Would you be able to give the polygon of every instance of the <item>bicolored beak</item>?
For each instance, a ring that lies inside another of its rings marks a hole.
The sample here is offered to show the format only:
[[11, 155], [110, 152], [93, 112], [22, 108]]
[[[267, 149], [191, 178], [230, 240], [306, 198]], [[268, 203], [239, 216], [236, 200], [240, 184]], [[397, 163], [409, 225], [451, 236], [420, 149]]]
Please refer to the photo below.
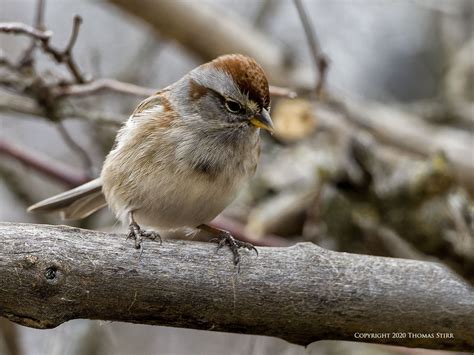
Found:
[[258, 128], [261, 128], [267, 130], [271, 133], [275, 132], [274, 131], [274, 128], [272, 120], [267, 110], [263, 108], [260, 113], [254, 116], [250, 121], [251, 124]]

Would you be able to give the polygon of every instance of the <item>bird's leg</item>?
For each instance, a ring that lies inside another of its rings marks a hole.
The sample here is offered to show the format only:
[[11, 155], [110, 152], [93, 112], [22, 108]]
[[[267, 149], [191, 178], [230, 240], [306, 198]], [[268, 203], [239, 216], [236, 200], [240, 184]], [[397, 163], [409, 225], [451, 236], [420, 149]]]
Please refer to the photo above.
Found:
[[208, 232], [216, 237], [210, 241], [214, 241], [218, 242], [217, 251], [227, 244], [232, 252], [234, 264], [240, 268], [240, 255], [239, 248], [245, 248], [249, 250], [254, 250], [258, 257], [258, 252], [256, 248], [252, 244], [235, 239], [229, 232], [215, 228], [205, 224], [197, 226], [198, 229]]
[[135, 243], [135, 248], [140, 249], [143, 239], [147, 239], [154, 240], [159, 239], [161, 245], [162, 239], [160, 235], [156, 232], [152, 231], [148, 231], [142, 230], [135, 220], [133, 214], [132, 210], [129, 214], [129, 232], [127, 236], [127, 240], [128, 238], [134, 239]]

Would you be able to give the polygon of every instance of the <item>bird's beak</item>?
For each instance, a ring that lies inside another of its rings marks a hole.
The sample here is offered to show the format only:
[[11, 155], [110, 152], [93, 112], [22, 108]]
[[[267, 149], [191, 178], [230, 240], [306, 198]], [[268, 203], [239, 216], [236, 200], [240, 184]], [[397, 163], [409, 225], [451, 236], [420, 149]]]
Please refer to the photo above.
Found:
[[269, 114], [267, 110], [266, 109], [262, 109], [262, 111], [258, 114], [251, 118], [250, 123], [256, 127], [261, 128], [267, 130], [271, 133], [275, 132], [274, 131], [274, 128], [273, 123]]

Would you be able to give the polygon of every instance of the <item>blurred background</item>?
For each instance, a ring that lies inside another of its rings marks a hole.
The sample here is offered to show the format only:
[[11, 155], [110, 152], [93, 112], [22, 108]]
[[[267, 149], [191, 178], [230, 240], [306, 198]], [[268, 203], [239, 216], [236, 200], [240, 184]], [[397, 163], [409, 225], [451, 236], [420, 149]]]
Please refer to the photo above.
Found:
[[[272, 83], [286, 90], [272, 98], [272, 115], [276, 128], [275, 136], [263, 135], [262, 156], [256, 176], [233, 204], [214, 223], [230, 230], [237, 236], [261, 245], [284, 246], [307, 240], [333, 250], [444, 262], [468, 282], [474, 281], [474, 210], [472, 199], [474, 188], [474, 3], [470, 0], [333, 0], [306, 0], [302, 2], [316, 37], [316, 54], [308, 44], [307, 32], [293, 0], [60, 1], [0, 0], [0, 22], [21, 22], [53, 31], [51, 45], [62, 50], [70, 39], [75, 14], [83, 18], [72, 52], [81, 77], [74, 77], [67, 65], [57, 63], [38, 48], [30, 55], [31, 37], [0, 33], [0, 221], [63, 224], [57, 217], [26, 214], [27, 205], [96, 177], [120, 125], [148, 93], [172, 83], [194, 67], [223, 53], [240, 52], [253, 56], [262, 64]], [[444, 352], [330, 341], [314, 343], [306, 349], [274, 338], [84, 320], [71, 321], [53, 330], [34, 330], [0, 319], [0, 354], [408, 354]], [[120, 230], [110, 212], [105, 210], [82, 221], [70, 223], [79, 227], [110, 231]], [[63, 88], [83, 80], [95, 82], [108, 77], [107, 88], [65, 95]], [[323, 57], [328, 65], [324, 72], [315, 63]], [[38, 9], [44, 5], [43, 18], [38, 21]], [[288, 97], [288, 91], [299, 93], [296, 99]], [[118, 81], [137, 85], [121, 87]], [[319, 81], [323, 90], [315, 90]]]

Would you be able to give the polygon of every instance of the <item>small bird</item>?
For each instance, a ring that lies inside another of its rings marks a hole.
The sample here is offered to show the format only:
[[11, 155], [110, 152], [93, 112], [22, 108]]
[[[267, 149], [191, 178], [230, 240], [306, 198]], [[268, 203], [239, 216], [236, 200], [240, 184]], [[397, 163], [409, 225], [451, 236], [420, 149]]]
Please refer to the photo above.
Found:
[[240, 259], [239, 248], [256, 250], [253, 245], [237, 240], [228, 232], [214, 228], [208, 225], [236, 196], [243, 185], [255, 172], [260, 152], [259, 131], [263, 129], [273, 132], [273, 125], [269, 114], [270, 106], [269, 85], [264, 71], [254, 59], [238, 54], [221, 56], [192, 70], [179, 80], [141, 102], [117, 134], [114, 146], [105, 159], [100, 177], [75, 188], [32, 205], [27, 211], [44, 212], [59, 211], [64, 219], [82, 219], [108, 205], [118, 219], [129, 223], [128, 237], [135, 239], [135, 247], [140, 248], [143, 238], [154, 239], [161, 238], [157, 232], [141, 229], [141, 225], [167, 230], [188, 227], [204, 230], [215, 235], [219, 243], [218, 249], [227, 244], [232, 251], [234, 264], [238, 266]]

